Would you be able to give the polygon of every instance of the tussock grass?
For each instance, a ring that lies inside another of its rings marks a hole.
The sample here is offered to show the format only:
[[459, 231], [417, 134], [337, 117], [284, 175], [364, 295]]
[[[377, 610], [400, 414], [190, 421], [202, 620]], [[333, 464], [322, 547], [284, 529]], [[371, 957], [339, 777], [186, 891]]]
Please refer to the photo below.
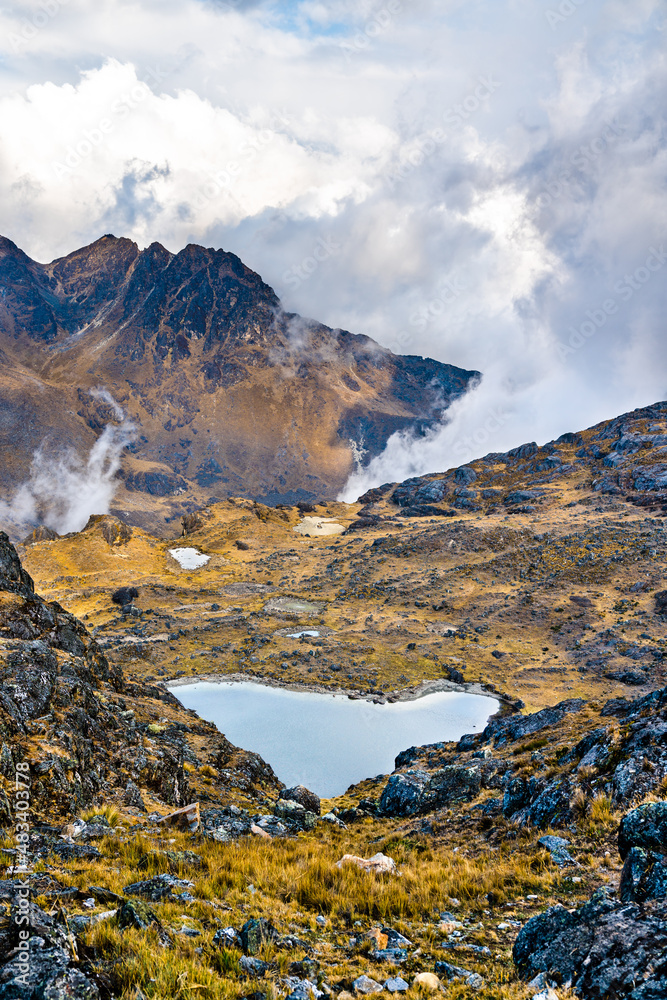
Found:
[[92, 823], [97, 818], [101, 818], [106, 819], [110, 826], [115, 828], [120, 824], [121, 820], [119, 811], [116, 807], [109, 805], [93, 807], [82, 814], [82, 819], [88, 823]]

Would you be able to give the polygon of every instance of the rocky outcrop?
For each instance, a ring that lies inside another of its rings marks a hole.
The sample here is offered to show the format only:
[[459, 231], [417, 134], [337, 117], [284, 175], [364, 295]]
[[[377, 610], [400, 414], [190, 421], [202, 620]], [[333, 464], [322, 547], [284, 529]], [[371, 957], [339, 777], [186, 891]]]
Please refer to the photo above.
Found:
[[[55, 602], [47, 602], [34, 593], [33, 581], [22, 568], [17, 554], [5, 534], [0, 533], [0, 656], [0, 772], [13, 782], [17, 765], [29, 759], [32, 814], [52, 819], [78, 813], [82, 808], [115, 794], [137, 809], [144, 809], [143, 793], [149, 793], [167, 806], [181, 807], [189, 803], [192, 794], [185, 762], [202, 764], [190, 742], [197, 730], [206, 735], [206, 751], [216, 768], [216, 786], [221, 794], [234, 787], [254, 796], [259, 789], [277, 791], [280, 786], [271, 768], [257, 755], [236, 749], [212, 725], [192, 719], [165, 688], [126, 682], [119, 667], [110, 665], [100, 647], [78, 620]], [[166, 704], [182, 714], [182, 720], [169, 727], [153, 725], [149, 720], [164, 714]]]
[[559, 905], [533, 918], [521, 929], [514, 946], [512, 958], [525, 980], [543, 972], [552, 982], [570, 987], [587, 1000], [615, 997], [621, 1000], [654, 1000], [667, 995], [667, 858], [660, 852], [667, 850], [667, 802], [650, 802], [637, 807], [622, 818], [618, 834], [619, 852], [624, 862], [617, 900], [601, 889], [579, 909], [570, 911]]
[[482, 777], [479, 767], [447, 766], [431, 772], [426, 772], [414, 770], [392, 775], [384, 789], [380, 802], [380, 810], [384, 816], [404, 816], [425, 813], [455, 802], [471, 801], [480, 793]]
[[528, 981], [543, 971], [555, 984], [569, 986], [587, 1000], [608, 1000], [611, 996], [623, 1000], [657, 1000], [667, 995], [667, 899], [642, 905], [614, 901], [600, 891], [586, 904], [572, 913], [561, 906], [553, 907], [528, 922], [519, 933], [513, 949], [513, 958], [522, 977]]

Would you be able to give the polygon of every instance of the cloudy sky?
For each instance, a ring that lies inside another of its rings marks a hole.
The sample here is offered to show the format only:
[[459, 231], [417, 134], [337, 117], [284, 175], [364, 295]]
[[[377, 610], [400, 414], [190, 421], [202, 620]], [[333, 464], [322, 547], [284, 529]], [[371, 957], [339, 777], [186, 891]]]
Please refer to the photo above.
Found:
[[395, 352], [424, 355], [485, 373], [480, 386], [456, 407], [449, 424], [418, 443], [398, 439], [351, 488], [459, 464], [471, 457], [533, 439], [541, 441], [666, 396], [667, 178], [667, 19], [664, 1], [644, 0], [290, 0], [280, 3], [245, 0], [29, 0], [0, 10], [0, 231], [38, 260], [50, 260], [110, 232], [146, 245], [157, 239], [174, 252], [193, 241], [234, 251], [276, 288], [288, 308], [335, 326], [369, 334]]

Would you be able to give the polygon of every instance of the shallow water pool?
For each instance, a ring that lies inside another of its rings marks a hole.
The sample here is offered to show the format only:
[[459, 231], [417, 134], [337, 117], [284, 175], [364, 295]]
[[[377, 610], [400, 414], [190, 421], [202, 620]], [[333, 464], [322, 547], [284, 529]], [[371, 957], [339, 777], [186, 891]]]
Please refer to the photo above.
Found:
[[458, 692], [439, 692], [415, 700], [379, 705], [363, 700], [352, 700], [347, 697], [270, 687], [250, 682], [201, 682], [172, 686], [172, 692], [186, 708], [195, 710], [203, 718], [212, 722], [237, 746], [259, 753], [273, 768], [277, 776], [288, 785], [302, 783], [325, 798], [341, 794], [351, 785], [363, 779], [393, 771], [395, 755], [411, 746], [458, 739], [464, 734], [482, 730], [489, 716], [499, 709], [496, 699]]

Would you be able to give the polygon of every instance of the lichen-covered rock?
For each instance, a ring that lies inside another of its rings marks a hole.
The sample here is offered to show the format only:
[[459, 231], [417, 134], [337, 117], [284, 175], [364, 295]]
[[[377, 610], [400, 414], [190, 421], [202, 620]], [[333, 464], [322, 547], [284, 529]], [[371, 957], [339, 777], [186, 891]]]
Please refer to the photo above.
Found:
[[241, 929], [240, 936], [241, 943], [243, 950], [246, 955], [256, 955], [263, 944], [272, 942], [276, 940], [278, 936], [276, 929], [268, 920], [261, 918], [259, 919], [251, 919], [246, 922]]
[[98, 986], [74, 967], [59, 971], [53, 971], [34, 993], [35, 1000], [70, 1000], [74, 998], [78, 1000], [99, 1000], [100, 994]]
[[[174, 893], [174, 889], [188, 890], [195, 886], [191, 881], [180, 879], [169, 873], [163, 873], [146, 880], [130, 884], [123, 889], [128, 896], [136, 895], [153, 902], [161, 902], [167, 900], [177, 901], [180, 895]], [[188, 894], [187, 899], [192, 898]]]
[[380, 798], [380, 812], [386, 816], [405, 816], [419, 814], [421, 807], [422, 795], [430, 779], [428, 772], [417, 770], [408, 771], [390, 776]]
[[120, 908], [117, 915], [118, 925], [120, 928], [131, 927], [141, 930], [146, 930], [153, 924], [158, 924], [160, 923], [156, 913], [147, 903], [139, 900], [127, 900]]
[[313, 829], [317, 822], [318, 815], [308, 810], [299, 802], [281, 798], [278, 801], [275, 807], [275, 816], [282, 820], [286, 820], [301, 829], [306, 830]]
[[667, 802], [652, 802], [644, 804], [629, 812], [622, 818], [618, 835], [618, 845], [621, 858], [625, 859], [632, 847], [638, 847], [667, 854]]
[[129, 780], [125, 789], [123, 800], [124, 804], [130, 807], [138, 809], [143, 812], [147, 810], [139, 787], [131, 780]]
[[392, 775], [384, 789], [380, 801], [380, 812], [386, 816], [402, 816], [423, 814], [454, 802], [471, 801], [479, 794], [482, 783], [480, 768], [476, 766], [456, 765], [448, 765], [429, 772], [415, 769]]
[[481, 789], [481, 773], [478, 766], [449, 765], [432, 772], [427, 786], [422, 796], [422, 805], [421, 812], [441, 807], [454, 802], [470, 801], [478, 795]]
[[639, 847], [632, 847], [626, 856], [622, 872], [619, 890], [620, 899], [624, 902], [642, 902], [648, 899], [667, 898], [667, 857]]
[[530, 805], [526, 811], [525, 816], [526, 821], [541, 829], [568, 824], [571, 819], [570, 802], [572, 794], [572, 783], [566, 776], [552, 780]]
[[319, 796], [302, 785], [298, 785], [293, 787], [281, 790], [280, 799], [290, 800], [301, 804], [306, 810], [319, 816], [321, 811], [321, 804]]
[[513, 742], [546, 728], [557, 725], [567, 714], [577, 712], [585, 707], [585, 702], [580, 699], [569, 699], [529, 715], [519, 715], [508, 718], [492, 719], [485, 728], [478, 742], [482, 744], [494, 740], [497, 747], [509, 742]]
[[563, 984], [569, 983], [577, 993], [588, 1000], [608, 1000], [611, 996], [623, 1000], [656, 1000], [667, 995], [667, 900], [654, 901], [643, 905], [612, 901], [599, 891], [581, 908], [571, 913], [562, 906], [556, 906], [531, 919], [520, 931], [513, 949], [514, 961], [523, 979], [529, 980], [541, 972], [546, 972], [549, 978]]

